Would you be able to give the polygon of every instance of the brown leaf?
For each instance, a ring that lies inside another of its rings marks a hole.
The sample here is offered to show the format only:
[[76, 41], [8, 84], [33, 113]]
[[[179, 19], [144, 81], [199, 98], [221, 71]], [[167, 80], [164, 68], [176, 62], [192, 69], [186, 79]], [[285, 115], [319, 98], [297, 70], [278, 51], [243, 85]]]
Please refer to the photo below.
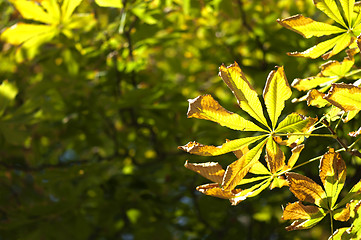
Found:
[[291, 150], [292, 152], [292, 154], [288, 161], [287, 166], [290, 170], [294, 166], [298, 159], [300, 154], [304, 147], [304, 144], [301, 144], [296, 146]]
[[335, 181], [343, 182], [345, 181], [346, 175], [346, 167], [345, 163], [341, 157], [340, 153], [335, 152], [333, 148], [330, 148], [328, 152], [322, 156], [320, 163], [320, 170], [319, 175], [322, 182], [325, 186], [326, 178], [331, 177], [333, 178], [332, 182], [337, 182]]
[[316, 206], [311, 205], [307, 206], [303, 205], [302, 203], [298, 201], [287, 205], [283, 212], [282, 220], [290, 220], [307, 219], [311, 219], [313, 215], [315, 215], [319, 210], [320, 209]]
[[351, 204], [347, 203], [346, 207], [341, 209], [336, 209], [338, 210], [334, 211], [334, 215], [333, 216], [335, 220], [340, 221], [348, 221], [350, 217], [350, 205]]
[[308, 107], [309, 106], [311, 105], [316, 107], [321, 108], [327, 105], [327, 104], [331, 104], [328, 101], [323, 98], [325, 95], [326, 94], [322, 93], [315, 89], [313, 89], [309, 91], [306, 98], [307, 102]]
[[205, 184], [197, 187], [196, 190], [197, 190], [202, 193], [211, 196], [225, 199], [229, 199], [235, 197], [236, 194], [242, 191], [241, 189], [236, 189], [230, 190], [232, 191], [222, 189], [219, 184], [215, 183], [210, 183], [212, 184]]
[[266, 156], [265, 158], [269, 169], [271, 173], [275, 173], [284, 167], [285, 163], [285, 158], [284, 154], [279, 147], [273, 139], [274, 138], [270, 137], [269, 138], [266, 145]]
[[187, 168], [195, 172], [196, 172], [206, 178], [216, 183], [221, 184], [225, 172], [221, 165], [220, 164], [216, 162], [198, 163], [190, 163], [186, 160], [185, 167]]
[[300, 174], [289, 172], [290, 173], [286, 173], [287, 179], [289, 183], [290, 191], [301, 201], [303, 201], [315, 204], [318, 206], [321, 206], [321, 203], [324, 206], [328, 205], [324, 203], [324, 198], [326, 197], [326, 193], [324, 191], [321, 186], [316, 183], [311, 179]]

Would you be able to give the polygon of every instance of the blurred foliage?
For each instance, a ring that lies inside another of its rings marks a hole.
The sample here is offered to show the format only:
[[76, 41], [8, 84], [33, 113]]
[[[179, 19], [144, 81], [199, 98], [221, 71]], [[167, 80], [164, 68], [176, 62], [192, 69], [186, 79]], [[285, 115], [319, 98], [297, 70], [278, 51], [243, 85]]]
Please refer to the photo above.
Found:
[[[259, 196], [232, 208], [228, 201], [201, 195], [194, 188], [205, 181], [183, 167], [185, 160], [200, 162], [206, 159], [180, 152], [176, 147], [195, 139], [206, 144], [219, 144], [225, 139], [236, 139], [238, 133], [209, 122], [187, 119], [187, 99], [209, 92], [228, 109], [237, 112], [237, 108], [232, 94], [217, 76], [218, 68], [222, 63], [229, 64], [237, 61], [260, 94], [267, 75], [276, 65], [284, 66], [288, 80], [310, 76], [317, 73], [322, 60], [297, 59], [287, 56], [286, 52], [315, 45], [315, 39], [305, 40], [277, 24], [275, 20], [300, 13], [321, 21], [326, 17], [316, 12], [311, 0], [265, 0], [255, 1], [233, 0], [152, 0], [95, 1], [83, 0], [74, 12], [74, 16], [87, 16], [85, 21], [74, 17], [75, 26], [66, 28], [35, 44], [12, 45], [1, 38], [0, 47], [0, 179], [0, 239], [189, 239], [322, 239], [330, 235], [327, 221], [306, 232], [289, 233], [284, 230], [287, 223], [279, 219], [283, 212], [280, 204], [296, 200], [289, 191], [277, 189], [270, 193], [266, 190]], [[0, 1], [0, 29], [4, 31], [15, 24], [44, 24], [25, 17], [15, 6], [17, 1]], [[325, 152], [325, 147], [338, 143], [322, 142], [310, 138], [307, 142], [313, 151], [302, 154], [301, 158], [309, 159]], [[285, 112], [306, 112], [305, 103], [287, 104]], [[226, 164], [235, 159], [232, 154], [214, 158]], [[318, 175], [317, 163], [304, 170], [308, 175]], [[316, 108], [308, 108], [308, 116], [320, 114]], [[32, 1], [59, 5], [57, 0]], [[351, 122], [343, 131], [355, 130]], [[349, 162], [360, 164], [360, 160], [344, 159]], [[357, 168], [349, 167], [348, 171], [355, 173]]]

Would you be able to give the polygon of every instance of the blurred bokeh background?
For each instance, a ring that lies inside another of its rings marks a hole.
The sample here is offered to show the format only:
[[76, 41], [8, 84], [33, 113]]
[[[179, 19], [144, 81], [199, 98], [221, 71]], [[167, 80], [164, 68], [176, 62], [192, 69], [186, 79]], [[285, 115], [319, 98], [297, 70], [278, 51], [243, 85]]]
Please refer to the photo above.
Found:
[[[0, 29], [3, 33], [0, 39], [0, 137], [0, 239], [56, 239], [123, 240], [152, 239], [324, 239], [331, 235], [327, 220], [311, 230], [300, 232], [285, 232], [284, 227], [290, 224], [281, 220], [282, 206], [296, 199], [286, 188], [265, 191], [255, 198], [249, 199], [236, 206], [231, 206], [229, 201], [206, 196], [196, 191], [195, 187], [208, 181], [183, 167], [185, 161], [195, 162], [218, 161], [225, 166], [236, 159], [232, 154], [216, 157], [199, 157], [182, 152], [177, 147], [193, 140], [206, 144], [219, 145], [227, 139], [234, 139], [247, 134], [229, 130], [211, 122], [187, 118], [188, 99], [204, 94], [211, 94], [226, 108], [247, 117], [237, 106], [234, 96], [218, 76], [218, 67], [223, 63], [227, 65], [237, 61], [260, 95], [270, 70], [283, 65], [290, 83], [294, 78], [315, 75], [322, 60], [303, 59], [287, 56], [286, 52], [306, 49], [316, 43], [317, 39], [305, 40], [299, 35], [281, 27], [275, 20], [300, 13], [319, 20], [327, 19], [313, 5], [312, 0], [260, 0], [256, 1], [236, 0], [129, 0], [69, 1], [45, 0], [31, 1], [48, 14], [43, 16], [24, 1], [0, 0]], [[324, 153], [333, 142], [321, 143], [311, 139], [306, 142], [312, 150], [301, 154], [300, 162]], [[320, 113], [315, 108], [307, 108], [305, 102], [294, 104], [289, 101], [284, 113], [297, 112], [314, 117]], [[318, 182], [318, 162], [301, 170]], [[295, 90], [293, 98], [301, 95]], [[4, 34], [11, 26], [14, 30]]]

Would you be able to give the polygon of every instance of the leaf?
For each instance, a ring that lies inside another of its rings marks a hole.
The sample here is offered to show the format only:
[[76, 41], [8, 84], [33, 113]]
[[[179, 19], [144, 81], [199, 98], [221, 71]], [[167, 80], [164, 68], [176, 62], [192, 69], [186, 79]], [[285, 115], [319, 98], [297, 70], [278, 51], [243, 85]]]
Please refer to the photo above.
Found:
[[314, 0], [314, 3], [316, 7], [322, 11], [328, 16], [334, 20], [338, 23], [346, 27], [346, 26], [339, 10], [338, 9], [336, 2], [337, 1], [331, 0]]
[[96, 4], [97, 4], [102, 7], [108, 7], [119, 8], [123, 8], [123, 5], [121, 0], [95, 0]]
[[261, 154], [263, 146], [265, 145], [266, 141], [267, 140], [264, 140], [261, 142], [249, 151], [248, 153], [244, 155], [239, 159], [228, 166], [226, 170], [222, 184], [222, 188], [226, 190], [234, 189], [244, 177], [255, 163], [257, 162]]
[[216, 162], [198, 163], [189, 163], [187, 160], [184, 166], [189, 169], [196, 172], [206, 178], [216, 183], [221, 184], [222, 182], [223, 176], [225, 172], [221, 165], [220, 164]]
[[254, 118], [265, 126], [268, 126], [267, 122], [263, 114], [262, 106], [257, 94], [246, 78], [244, 74], [236, 62], [228, 67], [221, 65], [219, 74], [223, 80], [231, 90], [237, 99], [238, 103], [242, 109], [248, 113]]
[[335, 152], [333, 148], [330, 148], [328, 152], [322, 156], [320, 163], [319, 171], [320, 178], [324, 186], [329, 204], [329, 209], [333, 209], [332, 208], [336, 202], [338, 196], [344, 185], [346, 177], [346, 166], [340, 154]]
[[345, 111], [361, 110], [361, 88], [353, 85], [351, 84], [347, 84], [341, 83], [339, 84], [332, 84], [332, 86], [328, 93], [324, 98], [332, 104], [337, 107]]
[[322, 93], [315, 89], [313, 89], [309, 91], [306, 98], [307, 102], [307, 105], [315, 106], [316, 107], [321, 108], [331, 103], [328, 102], [328, 101], [323, 98], [325, 95], [326, 94]]
[[271, 175], [271, 173], [269, 171], [261, 162], [257, 161], [251, 168], [249, 172], [257, 175]]
[[212, 183], [210, 184], [205, 184], [197, 187], [196, 190], [197, 190], [202, 193], [211, 196], [226, 199], [231, 199], [229, 198], [235, 197], [236, 194], [242, 191], [241, 189], [226, 190], [222, 189], [218, 183]]
[[277, 133], [302, 133], [307, 131], [317, 120], [318, 119], [308, 117], [308, 118], [305, 117], [296, 113], [293, 113], [289, 115], [282, 121], [281, 121], [275, 131]]
[[305, 91], [321, 86], [327, 85], [337, 81], [341, 78], [337, 76], [329, 77], [325, 77], [321, 75], [316, 75], [318, 76], [307, 77], [309, 78], [299, 79], [300, 78], [294, 79], [294, 80], [291, 85], [293, 87], [300, 91]]
[[64, 0], [62, 5], [61, 7], [62, 17], [63, 21], [67, 21], [71, 16], [76, 8], [77, 7], [79, 6], [82, 1], [83, 0]]
[[301, 201], [303, 201], [315, 204], [318, 206], [322, 207], [327, 208], [327, 201], [325, 205], [325, 200], [326, 194], [320, 185], [319, 185], [309, 178], [304, 176], [300, 174], [289, 172], [290, 173], [286, 173], [287, 179], [289, 182], [290, 191]]
[[350, 45], [354, 42], [355, 38], [352, 34], [348, 33], [345, 33], [339, 36], [340, 37], [335, 45], [331, 51], [322, 55], [323, 60], [324, 59], [328, 59], [333, 56], [337, 54]]
[[329, 61], [328, 62], [321, 65], [321, 74], [324, 76], [329, 76], [327, 77], [334, 76], [338, 76], [342, 77], [344, 76], [350, 71], [354, 64], [354, 59], [349, 57], [345, 57], [342, 62], [336, 61], [335, 60]]
[[10, 81], [4, 80], [0, 85], [0, 118], [4, 112], [4, 111], [10, 102], [15, 99], [16, 95], [18, 94], [18, 90], [16, 86], [12, 83], [8, 82]]
[[283, 67], [279, 67], [275, 70], [271, 71], [267, 79], [266, 85], [263, 92], [263, 96], [267, 110], [271, 120], [273, 128], [276, 126], [279, 117], [285, 105], [285, 101], [291, 97], [292, 93], [286, 77], [284, 71]]
[[348, 203], [345, 208], [338, 209], [333, 212], [333, 218], [338, 221], [348, 221], [350, 217], [350, 204]]
[[13, 3], [15, 7], [25, 19], [33, 20], [41, 22], [50, 24], [53, 23], [51, 16], [46, 12], [44, 10], [40, 5], [33, 1], [23, 0], [12, 0], [11, 2]]
[[43, 0], [42, 2], [41, 0], [41, 5], [46, 9], [52, 19], [52, 23], [60, 23], [60, 15], [61, 15], [59, 3], [58, 4], [57, 0]]
[[350, 132], [348, 135], [352, 137], [356, 137], [361, 134], [361, 127], [356, 131]]
[[227, 153], [232, 151], [236, 151], [241, 149], [244, 147], [249, 145], [258, 140], [262, 139], [265, 135], [260, 135], [262, 136], [248, 137], [242, 138], [234, 140], [228, 141], [222, 145], [220, 146], [213, 146], [205, 145], [195, 142], [190, 142], [183, 146], [180, 146], [177, 148], [185, 151], [189, 153], [204, 156], [215, 156]]
[[274, 178], [273, 178], [272, 182], [270, 186], [270, 188], [271, 190], [275, 188], [281, 188], [285, 186], [288, 186], [288, 183], [286, 179], [285, 180], [283, 176], [279, 176]]
[[259, 194], [270, 185], [270, 179], [268, 179], [258, 184], [256, 184], [251, 187], [247, 189], [245, 189], [238, 193], [233, 197], [229, 199], [232, 205], [236, 205], [248, 198], [256, 196]]
[[298, 230], [310, 228], [317, 224], [317, 223], [323, 219], [326, 214], [323, 210], [315, 206], [306, 206], [299, 202], [294, 202], [296, 203], [288, 204], [286, 207], [283, 211], [282, 221], [283, 220], [294, 220], [294, 222], [289, 226], [285, 229], [289, 231], [294, 230]]
[[273, 139], [272, 136], [270, 136], [267, 141], [266, 148], [266, 160], [268, 167], [268, 168], [272, 174], [275, 173], [283, 168], [285, 164], [285, 158], [284, 154], [276, 143]]
[[[327, 59], [332, 56], [338, 53], [343, 49], [339, 48], [344, 44], [346, 45], [351, 43], [351, 42], [347, 42], [347, 44], [342, 41], [342, 40], [347, 37], [343, 36], [349, 33], [345, 33], [345, 34], [340, 35], [330, 39], [322, 42], [302, 52], [296, 52], [286, 53], [291, 56], [295, 56], [306, 57], [314, 59], [317, 58], [329, 50], [333, 48], [335, 49], [331, 51], [332, 52], [325, 55], [324, 59]], [[351, 37], [350, 40], [351, 41]]]
[[215, 100], [214, 100], [212, 96], [207, 94], [208, 95], [199, 96], [196, 98], [188, 100], [189, 104], [188, 112], [187, 114], [188, 118], [194, 118], [210, 120], [218, 123], [223, 126], [225, 126], [231, 129], [243, 131], [266, 131], [259, 127], [250, 121], [247, 120], [237, 114], [230, 112], [225, 109]]
[[304, 144], [299, 144], [301, 145], [298, 145], [291, 150], [292, 152], [292, 154], [288, 161], [287, 165], [288, 169], [292, 169], [295, 164], [296, 163], [298, 159], [300, 154], [304, 147]]
[[338, 33], [345, 32], [345, 29], [340, 28], [326, 23], [314, 21], [313, 19], [304, 16], [300, 14], [298, 15], [292, 16], [282, 20], [278, 19], [277, 22], [284, 27], [296, 32], [306, 38], [310, 38], [314, 36], [319, 37], [321, 36], [334, 34]]
[[344, 205], [348, 203], [352, 200], [360, 199], [361, 197], [360, 192], [361, 194], [361, 180], [356, 184], [352, 187], [352, 188], [340, 202], [336, 204], [335, 209], [339, 208]]
[[351, 24], [353, 19], [354, 12], [353, 12], [355, 1], [353, 0], [340, 0], [341, 5], [345, 16], [348, 24], [351, 28]]

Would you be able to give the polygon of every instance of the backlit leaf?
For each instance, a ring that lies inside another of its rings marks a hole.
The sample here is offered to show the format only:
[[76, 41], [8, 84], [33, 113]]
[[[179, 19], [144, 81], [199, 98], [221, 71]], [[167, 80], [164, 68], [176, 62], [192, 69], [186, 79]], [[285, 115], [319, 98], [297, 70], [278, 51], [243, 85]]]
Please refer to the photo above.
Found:
[[334, 205], [340, 192], [342, 189], [345, 182], [346, 176], [346, 167], [345, 163], [341, 157], [340, 153], [336, 153], [333, 148], [330, 148], [328, 152], [322, 156], [319, 169], [320, 169], [319, 175], [322, 182], [324, 186], [329, 203], [329, 207], [332, 208]]
[[205, 184], [197, 187], [196, 190], [197, 190], [202, 193], [211, 196], [226, 199], [231, 199], [229, 198], [235, 197], [236, 194], [242, 191], [241, 189], [237, 189], [227, 190], [222, 189], [218, 183], [213, 183], [209, 184]]
[[275, 131], [277, 133], [300, 133], [305, 132], [318, 120], [313, 118], [308, 117], [308, 118], [302, 116], [296, 113], [293, 113], [289, 115], [282, 121], [281, 121]]
[[325, 95], [326, 94], [322, 93], [315, 89], [313, 89], [309, 91], [307, 95], [307, 105], [315, 106], [316, 107], [321, 108], [331, 103], [328, 102], [328, 101], [323, 98]]
[[225, 172], [221, 165], [220, 164], [216, 162], [198, 163], [190, 163], [186, 160], [185, 167], [191, 170], [196, 172], [206, 178], [216, 183], [221, 184], [222, 182], [223, 176]]
[[340, 28], [326, 23], [314, 21], [313, 19], [304, 16], [299, 14], [299, 15], [292, 16], [282, 20], [278, 19], [277, 22], [283, 26], [289, 29], [298, 33], [304, 37], [306, 38], [310, 38], [314, 36], [320, 37], [321, 36], [334, 34], [338, 33], [345, 32], [345, 29]]
[[251, 168], [258, 160], [261, 154], [263, 146], [265, 145], [266, 141], [267, 140], [264, 140], [261, 142], [253, 148], [246, 154], [236, 161], [235, 161], [227, 167], [222, 184], [222, 188], [226, 190], [229, 190], [235, 188], [248, 172]]
[[259, 194], [270, 185], [270, 179], [268, 179], [258, 184], [256, 184], [251, 187], [247, 189], [245, 189], [236, 194], [235, 195], [235, 196], [229, 199], [232, 205], [236, 205], [248, 198], [256, 196]]
[[41, 0], [41, 5], [46, 9], [49, 14], [51, 18], [53, 23], [60, 23], [60, 19], [61, 13], [59, 4], [57, 0], [43, 0], [42, 2]]
[[308, 77], [303, 79], [298, 79], [300, 78], [294, 79], [294, 80], [291, 85], [293, 87], [300, 91], [305, 91], [321, 86], [333, 83], [339, 80], [341, 78], [337, 76], [329, 77], [325, 77], [321, 75], [317, 75], [317, 76]]
[[285, 157], [283, 153], [279, 147], [273, 139], [271, 135], [268, 139], [266, 146], [266, 161], [269, 169], [271, 173], [275, 173], [284, 167], [285, 163]]
[[324, 59], [328, 59], [333, 56], [337, 54], [347, 47], [352, 44], [352, 43], [355, 39], [355, 37], [351, 34], [347, 33], [343, 33], [345, 34], [340, 35], [340, 37], [335, 45], [331, 51], [322, 55], [323, 60]]
[[294, 220], [294, 222], [289, 226], [285, 229], [289, 231], [294, 230], [298, 230], [310, 228], [317, 224], [317, 223], [323, 219], [326, 214], [323, 210], [315, 206], [306, 206], [299, 202], [295, 202], [295, 203], [288, 204], [284, 210], [283, 213], [282, 219], [285, 220]]
[[352, 200], [358, 199], [359, 201], [361, 198], [361, 180], [356, 184], [352, 187], [352, 188], [340, 202], [336, 204], [335, 209], [336, 209], [348, 203]]
[[123, 5], [121, 0], [95, 0], [95, 1], [99, 6], [104, 7], [105, 7], [122, 8], [123, 6]]
[[215, 156], [223, 154], [230, 152], [239, 150], [246, 146], [263, 138], [265, 137], [261, 135], [262, 136], [248, 137], [242, 138], [234, 140], [228, 141], [222, 145], [221, 146], [217, 146], [205, 145], [195, 142], [190, 142], [183, 146], [179, 146], [178, 148], [187, 152], [193, 154], [204, 156]]
[[345, 208], [338, 209], [333, 212], [333, 218], [338, 221], [348, 221], [350, 217], [350, 204], [347, 204]]
[[297, 161], [302, 150], [303, 150], [304, 146], [305, 145], [301, 144], [299, 145], [298, 145], [291, 150], [292, 152], [292, 154], [288, 161], [287, 166], [291, 170]]
[[76, 7], [78, 7], [82, 1], [83, 0], [64, 0], [62, 5], [61, 7], [62, 17], [63, 21], [67, 21], [70, 18], [74, 11]]
[[266, 85], [263, 92], [263, 96], [267, 109], [269, 115], [272, 123], [273, 128], [276, 126], [278, 118], [280, 115], [285, 105], [285, 101], [291, 97], [292, 93], [286, 77], [284, 71], [283, 67], [278, 67], [277, 69], [270, 72], [267, 79]]
[[328, 93], [324, 98], [332, 104], [341, 109], [345, 111], [361, 110], [361, 88], [353, 85], [351, 84], [347, 84], [341, 83], [339, 84], [332, 84], [332, 86]]
[[288, 186], [288, 181], [282, 176], [277, 177], [273, 178], [272, 182], [270, 186], [270, 188], [271, 190], [275, 188], [281, 188], [285, 186]]
[[290, 191], [301, 201], [303, 201], [315, 204], [318, 206], [327, 208], [327, 202], [325, 205], [325, 200], [326, 194], [320, 185], [319, 185], [309, 178], [300, 174], [296, 173], [288, 172], [290, 173], [286, 173], [287, 179], [289, 182]]
[[335, 76], [344, 76], [350, 71], [354, 64], [354, 59], [349, 57], [345, 57], [342, 62], [336, 61], [335, 60], [329, 61], [328, 62], [321, 65], [321, 74], [324, 76], [330, 76], [328, 77]]
[[194, 117], [194, 118], [210, 120], [218, 123], [223, 126], [236, 130], [245, 131], [265, 131], [253, 123], [245, 119], [237, 114], [230, 112], [225, 109], [210, 95], [204, 95], [202, 96], [198, 96], [197, 98], [188, 100], [189, 106], [187, 116], [190, 118]]
[[316, 7], [322, 11], [327, 15], [338, 23], [346, 27], [346, 26], [339, 10], [337, 6], [336, 1], [332, 0], [314, 0], [314, 3]]
[[44, 10], [40, 5], [33, 1], [23, 0], [12, 0], [11, 2], [14, 4], [15, 8], [19, 11], [23, 18], [37, 21], [50, 24], [52, 23], [52, 19], [50, 15], [46, 12]]
[[341, 5], [345, 16], [349, 27], [350, 25], [351, 27], [351, 21], [352, 23], [354, 13], [353, 8], [354, 10], [354, 5], [355, 1], [353, 0], [340, 0]]
[[268, 127], [267, 122], [263, 114], [262, 106], [257, 94], [246, 78], [244, 74], [236, 62], [226, 68], [223, 64], [219, 69], [219, 74], [223, 80], [232, 91], [237, 99], [238, 103], [242, 109], [251, 115], [251, 116], [264, 125]]

